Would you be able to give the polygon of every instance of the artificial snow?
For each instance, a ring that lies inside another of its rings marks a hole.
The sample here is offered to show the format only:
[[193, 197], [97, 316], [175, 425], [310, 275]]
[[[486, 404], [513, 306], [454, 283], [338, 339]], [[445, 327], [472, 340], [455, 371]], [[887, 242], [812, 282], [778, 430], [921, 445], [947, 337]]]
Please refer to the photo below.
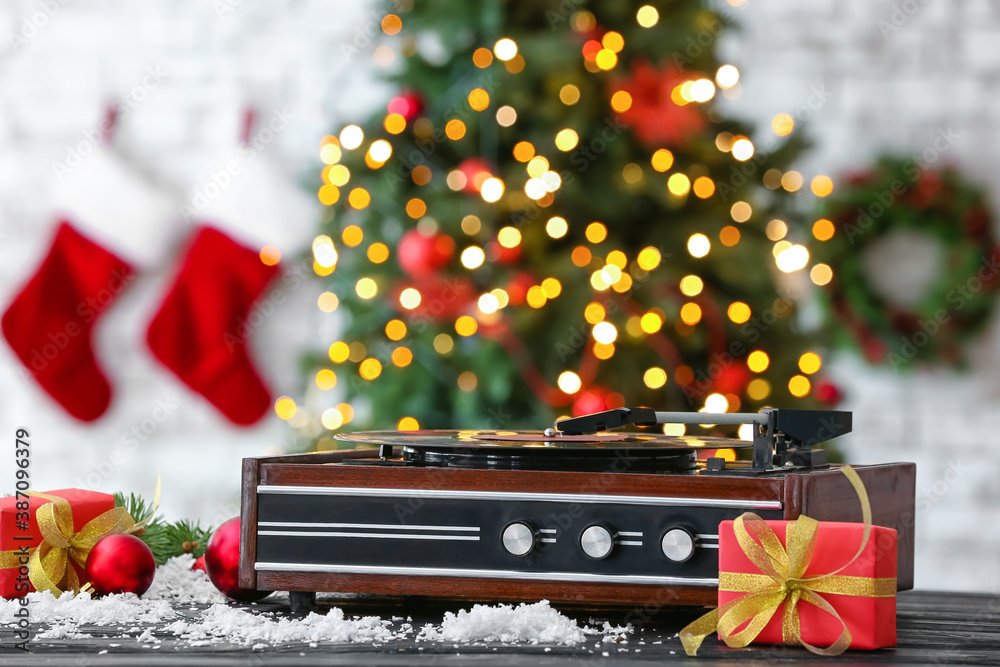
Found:
[[[223, 643], [243, 645], [255, 650], [279, 644], [300, 643], [316, 648], [320, 642], [381, 644], [408, 639], [458, 645], [484, 642], [542, 644], [575, 646], [593, 637], [603, 643], [623, 643], [633, 628], [591, 624], [581, 625], [552, 608], [547, 600], [533, 604], [507, 605], [475, 605], [470, 609], [446, 613], [440, 625], [428, 624], [416, 632], [410, 616], [400, 625], [401, 617], [384, 618], [373, 616], [347, 618], [341, 608], [333, 607], [324, 615], [313, 613], [300, 617], [225, 603], [225, 597], [214, 588], [204, 571], [190, 569], [195, 558], [187, 555], [175, 557], [157, 569], [152, 586], [141, 598], [131, 593], [92, 598], [89, 593], [63, 593], [58, 599], [48, 592], [28, 594], [31, 625], [45, 627], [33, 637], [37, 640], [60, 640], [96, 637], [134, 642], [145, 648], [158, 649], [164, 638], [176, 637], [189, 647]], [[20, 601], [0, 599], [0, 626], [15, 627]], [[120, 641], [106, 646], [121, 647]]]

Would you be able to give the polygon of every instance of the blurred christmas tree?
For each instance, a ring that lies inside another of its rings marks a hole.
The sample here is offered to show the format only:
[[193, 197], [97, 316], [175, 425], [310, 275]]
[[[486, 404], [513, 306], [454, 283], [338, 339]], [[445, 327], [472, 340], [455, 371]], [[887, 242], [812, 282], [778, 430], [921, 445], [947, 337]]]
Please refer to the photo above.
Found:
[[696, 0], [676, 0], [648, 5], [626, 2], [473, 2], [427, 0], [385, 15], [374, 60], [390, 67], [398, 93], [377, 117], [322, 139], [320, 200], [329, 206], [313, 248], [316, 272], [330, 282], [319, 308], [344, 317], [339, 340], [324, 341], [324, 353], [308, 360], [310, 383], [321, 389], [346, 386], [346, 402], [322, 412], [324, 428], [544, 428], [557, 415], [586, 413], [624, 405], [648, 405], [658, 409], [755, 411], [766, 405], [793, 406], [811, 400], [820, 359], [796, 330], [796, 306], [777, 286], [776, 275], [801, 271], [809, 253], [786, 239], [796, 172], [783, 171], [802, 148], [785, 113], [752, 141], [753, 128], [722, 116], [715, 108], [716, 96], [739, 97], [739, 71], [716, 61], [711, 47], [730, 20]]

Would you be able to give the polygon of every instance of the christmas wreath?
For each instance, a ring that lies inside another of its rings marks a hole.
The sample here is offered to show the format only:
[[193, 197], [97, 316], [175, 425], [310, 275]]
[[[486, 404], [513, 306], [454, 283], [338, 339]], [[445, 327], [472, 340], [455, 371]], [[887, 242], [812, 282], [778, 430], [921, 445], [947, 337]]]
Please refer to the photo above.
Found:
[[823, 218], [814, 223], [813, 234], [818, 241], [812, 254], [820, 266], [813, 269], [813, 281], [824, 286], [832, 313], [830, 321], [840, 339], [854, 341], [871, 363], [884, 363], [897, 370], [914, 361], [961, 364], [963, 343], [987, 322], [994, 303], [1000, 268], [991, 218], [983, 192], [950, 167], [934, 169], [920, 159], [880, 158], [871, 170], [849, 176], [837, 194], [824, 201]]

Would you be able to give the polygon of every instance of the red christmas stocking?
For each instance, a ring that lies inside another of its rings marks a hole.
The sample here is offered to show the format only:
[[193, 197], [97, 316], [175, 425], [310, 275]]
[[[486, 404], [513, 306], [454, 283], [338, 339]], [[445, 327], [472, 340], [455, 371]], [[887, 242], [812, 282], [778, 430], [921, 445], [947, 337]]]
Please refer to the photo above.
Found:
[[40, 385], [73, 416], [84, 421], [92, 421], [104, 413], [111, 399], [111, 387], [93, 355], [92, 330], [97, 319], [132, 279], [132, 265], [83, 235], [70, 223], [61, 220], [49, 251], [39, 268], [2, 316], [3, 334], [17, 355]]
[[182, 260], [180, 270], [147, 331], [147, 341], [155, 357], [194, 391], [202, 395], [235, 424], [249, 425], [261, 418], [270, 408], [270, 394], [252, 364], [246, 348], [246, 337], [252, 326], [249, 321], [252, 305], [278, 271], [278, 267], [264, 264], [256, 251], [238, 243], [213, 227], [202, 226], [197, 228]]

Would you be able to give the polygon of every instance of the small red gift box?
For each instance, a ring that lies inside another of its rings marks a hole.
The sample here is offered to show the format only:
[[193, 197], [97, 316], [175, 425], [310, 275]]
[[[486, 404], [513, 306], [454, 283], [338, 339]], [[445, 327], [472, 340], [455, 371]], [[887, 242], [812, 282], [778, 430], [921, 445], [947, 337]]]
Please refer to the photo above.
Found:
[[[815, 548], [806, 568], [804, 578], [815, 577], [835, 573], [835, 577], [815, 586], [814, 590], [836, 610], [843, 622], [821, 608], [802, 599], [798, 604], [802, 641], [817, 647], [826, 647], [837, 641], [845, 624], [851, 635], [850, 649], [873, 649], [896, 645], [896, 609], [895, 582], [897, 574], [897, 535], [894, 529], [872, 525], [868, 542], [860, 555], [843, 570], [838, 570], [855, 557], [863, 538], [864, 525], [859, 523], [819, 522], [815, 535]], [[720, 585], [718, 599], [720, 607], [747, 594], [740, 586], [741, 574], [761, 575], [761, 571], [744, 551], [734, 533], [734, 520], [720, 523], [719, 536]], [[783, 614], [786, 601], [779, 606], [769, 621], [752, 643], [783, 643]], [[786, 534], [790, 521], [765, 521], [786, 549]]]
[[[23, 514], [25, 510], [17, 508], [17, 504], [25, 502], [24, 497], [11, 496], [0, 499], [0, 551], [7, 553], [18, 553], [23, 546], [33, 551], [42, 540], [37, 520], [37, 510], [42, 506], [53, 501], [37, 496], [28, 496], [27, 519]], [[64, 489], [46, 492], [46, 494], [60, 497], [68, 501], [72, 510], [74, 532], [78, 532], [94, 518], [114, 508], [114, 497], [110, 494], [78, 489]], [[0, 597], [10, 599], [22, 597], [36, 589], [22, 578], [19, 583], [19, 567], [0, 568]], [[70, 565], [76, 569], [81, 581], [86, 581], [85, 572], [71, 560]]]

